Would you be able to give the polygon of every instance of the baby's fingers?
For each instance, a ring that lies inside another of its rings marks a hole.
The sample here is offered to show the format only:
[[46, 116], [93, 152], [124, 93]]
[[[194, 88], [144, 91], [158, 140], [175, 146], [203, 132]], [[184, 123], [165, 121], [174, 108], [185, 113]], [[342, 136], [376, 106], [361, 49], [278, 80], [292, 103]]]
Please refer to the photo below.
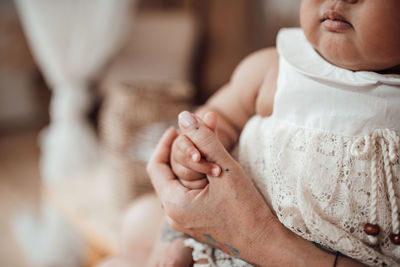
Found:
[[208, 183], [208, 179], [206, 178], [202, 178], [202, 179], [191, 181], [184, 180], [180, 179], [180, 181], [182, 184], [184, 186], [189, 189], [194, 190], [201, 189], [205, 188]]
[[187, 137], [183, 135], [181, 135], [177, 138], [176, 143], [177, 148], [180, 152], [181, 156], [181, 161], [183, 162], [187, 162], [187, 160], [191, 160], [193, 162], [200, 162], [201, 158], [201, 155], [199, 151]]
[[184, 111], [179, 114], [179, 124], [182, 132], [181, 135], [185, 135], [196, 147], [200, 151], [201, 155], [209, 161], [214, 162], [221, 166], [233, 163], [234, 160], [221, 142], [215, 132], [211, 129], [198, 117], [194, 114]]
[[190, 139], [184, 135], [180, 135], [176, 143], [178, 151], [182, 151], [176, 157], [177, 162], [196, 172], [214, 176], [219, 176], [221, 172], [220, 168], [217, 164], [207, 161], [202, 158], [200, 153], [198, 149], [194, 146]]
[[221, 170], [220, 166], [214, 163], [209, 162], [204, 159], [201, 159], [199, 163], [193, 163], [192, 166], [192, 170], [197, 171], [195, 172], [202, 173], [208, 175], [210, 175], [216, 177], [220, 176], [221, 172]]

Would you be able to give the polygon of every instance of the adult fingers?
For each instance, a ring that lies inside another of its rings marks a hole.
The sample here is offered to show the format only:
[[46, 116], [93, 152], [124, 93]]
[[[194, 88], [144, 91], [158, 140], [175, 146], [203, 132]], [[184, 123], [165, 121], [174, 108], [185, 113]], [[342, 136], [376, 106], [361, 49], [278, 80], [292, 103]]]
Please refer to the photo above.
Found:
[[202, 178], [202, 179], [191, 181], [184, 180], [180, 179], [180, 181], [182, 184], [182, 185], [191, 190], [195, 190], [204, 189], [209, 182], [207, 178]]
[[148, 163], [146, 168], [155, 189], [161, 199], [168, 198], [173, 190], [177, 193], [175, 194], [184, 193], [187, 189], [180, 184], [173, 173], [168, 163], [171, 150], [172, 143], [177, 136], [178, 135], [175, 129], [171, 128], [164, 133], [157, 146], [151, 158]]

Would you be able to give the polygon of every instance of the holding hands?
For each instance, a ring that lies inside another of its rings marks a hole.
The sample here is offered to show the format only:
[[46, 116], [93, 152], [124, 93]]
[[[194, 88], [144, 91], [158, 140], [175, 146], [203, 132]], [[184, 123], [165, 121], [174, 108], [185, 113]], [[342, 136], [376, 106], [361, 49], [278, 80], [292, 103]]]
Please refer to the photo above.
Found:
[[[148, 165], [148, 170], [154, 186], [169, 218], [169, 223], [173, 229], [187, 234], [202, 242], [208, 243], [220, 247], [223, 251], [236, 257], [251, 258], [249, 254], [256, 252], [250, 248], [249, 243], [253, 243], [268, 235], [270, 239], [274, 233], [275, 219], [270, 210], [250, 179], [244, 172], [238, 162], [234, 160], [219, 140], [215, 132], [216, 118], [214, 114], [208, 114], [203, 121], [198, 117], [188, 112], [182, 112], [179, 121], [182, 134], [179, 138], [176, 130], [170, 129], [165, 133]], [[219, 177], [212, 176], [212, 171], [216, 166], [220, 168]], [[181, 174], [180, 180], [177, 179], [169, 164], [174, 165], [174, 170]], [[192, 160], [192, 162], [186, 162], [184, 158]], [[193, 156], [197, 161], [193, 161]]]
[[[335, 256], [328, 254], [317, 248], [311, 243], [295, 235], [283, 226], [276, 218], [262, 196], [236, 160], [232, 158], [218, 138], [215, 132], [216, 118], [215, 114], [208, 114], [203, 120], [187, 111], [180, 114], [179, 123], [182, 132], [180, 136], [176, 130], [172, 128], [165, 132], [147, 166], [147, 170], [166, 214], [169, 225], [176, 231], [187, 234], [199, 241], [219, 248], [225, 253], [259, 266], [331, 266], [332, 262], [336, 261]], [[342, 257], [339, 265], [350, 266], [361, 266], [358, 262]], [[212, 175], [212, 170], [218, 165], [220, 169], [219, 177]], [[174, 168], [181, 177], [177, 178], [170, 166], [175, 164]]]
[[[203, 189], [208, 183], [207, 175], [218, 177], [221, 173], [221, 168], [217, 164], [207, 161], [196, 146], [193, 143], [185, 134], [186, 130], [197, 124], [197, 120], [195, 116], [184, 110], [179, 116], [179, 125], [181, 133], [174, 141], [172, 147], [170, 159], [172, 169], [175, 174], [183, 185], [189, 189]], [[210, 112], [204, 115], [204, 125], [214, 132], [215, 132], [217, 124], [217, 117], [215, 113]], [[195, 128], [200, 129], [196, 125]]]

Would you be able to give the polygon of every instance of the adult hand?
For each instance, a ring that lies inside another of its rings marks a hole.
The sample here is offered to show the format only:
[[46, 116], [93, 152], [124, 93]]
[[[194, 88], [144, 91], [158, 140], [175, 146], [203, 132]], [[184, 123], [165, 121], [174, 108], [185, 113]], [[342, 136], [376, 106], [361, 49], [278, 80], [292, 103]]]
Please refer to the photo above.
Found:
[[251, 262], [258, 263], [251, 245], [273, 239], [276, 232], [275, 228], [281, 226], [273, 215], [261, 195], [238, 163], [228, 153], [213, 131], [206, 126], [200, 119], [192, 114], [185, 114], [194, 118], [191, 124], [183, 123], [188, 126], [183, 130], [185, 135], [195, 144], [207, 161], [213, 162], [221, 166], [223, 173], [218, 177], [208, 176], [209, 182], [205, 189], [193, 190], [185, 188], [176, 178], [169, 165], [169, 159], [172, 143], [178, 135], [174, 129], [169, 129], [162, 137], [147, 167], [154, 186], [169, 218], [169, 222], [172, 228], [178, 231], [183, 232], [201, 241], [221, 248], [224, 252]]
[[364, 266], [349, 258], [338, 258], [319, 249], [310, 242], [296, 235], [281, 225], [273, 214], [261, 195], [238, 163], [231, 157], [217, 137], [199, 118], [195, 117], [194, 123], [186, 123], [187, 127], [183, 131], [199, 149], [206, 160], [213, 162], [222, 167], [223, 173], [218, 177], [208, 176], [209, 182], [205, 189], [191, 190], [183, 186], [175, 176], [169, 165], [169, 157], [173, 141], [178, 135], [175, 129], [168, 129], [161, 139], [147, 167], [154, 186], [169, 218], [169, 222], [173, 229], [187, 234], [202, 242], [220, 247], [223, 251], [259, 266], [333, 266]]
[[[207, 174], [219, 176], [221, 170], [219, 166], [213, 163], [206, 161], [196, 147], [187, 136], [181, 134], [173, 141], [170, 157], [170, 165], [174, 173], [183, 185], [189, 189], [203, 189], [208, 183]], [[205, 114], [204, 119], [205, 125], [215, 132], [217, 124], [217, 118], [216, 113], [210, 112]], [[185, 127], [180, 124], [180, 128]], [[181, 114], [185, 114], [183, 111]]]

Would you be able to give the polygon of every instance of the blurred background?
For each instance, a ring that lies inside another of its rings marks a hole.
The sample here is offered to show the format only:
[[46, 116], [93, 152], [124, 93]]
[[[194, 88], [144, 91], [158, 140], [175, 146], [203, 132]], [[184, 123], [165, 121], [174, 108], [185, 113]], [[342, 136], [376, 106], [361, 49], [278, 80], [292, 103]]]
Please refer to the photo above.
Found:
[[0, 266], [94, 266], [103, 259], [117, 252], [121, 218], [127, 206], [139, 196], [152, 191], [144, 167], [161, 133], [170, 125], [174, 125], [177, 114], [184, 109], [193, 109], [199, 105], [228, 80], [234, 68], [244, 56], [263, 47], [274, 45], [279, 28], [298, 26], [298, 0], [121, 0], [117, 1], [89, 0], [0, 0], [0, 237]]

